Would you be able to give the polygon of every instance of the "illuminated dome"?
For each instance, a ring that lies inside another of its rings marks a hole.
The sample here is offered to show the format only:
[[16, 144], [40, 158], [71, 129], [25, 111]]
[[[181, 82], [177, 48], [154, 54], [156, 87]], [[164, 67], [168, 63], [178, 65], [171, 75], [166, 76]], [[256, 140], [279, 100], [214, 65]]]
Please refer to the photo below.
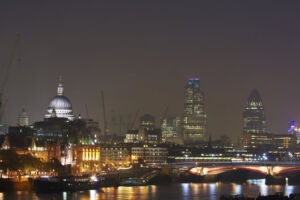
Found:
[[53, 107], [56, 111], [57, 113], [57, 109], [72, 109], [72, 107], [71, 103], [67, 97], [65, 96], [60, 96], [59, 95], [55, 96], [50, 102], [49, 105], [49, 109], [51, 108], [52, 111]]
[[53, 97], [49, 104], [47, 112], [45, 116], [45, 118], [49, 118], [53, 117], [53, 111], [55, 111], [55, 116], [59, 118], [66, 118], [73, 121], [74, 117], [72, 109], [72, 105], [70, 101], [67, 97], [63, 95], [63, 85], [60, 77], [60, 82], [57, 89], [57, 95]]

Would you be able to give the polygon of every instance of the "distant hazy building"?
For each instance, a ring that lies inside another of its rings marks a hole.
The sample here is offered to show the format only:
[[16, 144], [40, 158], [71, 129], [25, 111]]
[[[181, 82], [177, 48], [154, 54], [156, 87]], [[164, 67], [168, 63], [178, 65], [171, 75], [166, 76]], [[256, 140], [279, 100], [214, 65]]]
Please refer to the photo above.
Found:
[[159, 129], [150, 129], [148, 130], [146, 129], [141, 128], [139, 129], [128, 130], [125, 135], [124, 143], [131, 143], [150, 144], [160, 144], [162, 140], [161, 134], [161, 130]]
[[188, 83], [185, 87], [184, 105], [183, 128], [183, 133], [184, 139], [186, 143], [195, 143], [199, 141], [203, 141], [206, 133], [206, 128], [207, 116], [205, 112], [204, 103], [204, 95], [202, 91], [200, 89], [200, 80], [196, 78], [194, 79], [190, 79], [189, 78]]
[[8, 134], [8, 126], [6, 125], [0, 124], [0, 135], [4, 135]]
[[267, 133], [267, 129], [265, 115], [263, 103], [261, 97], [259, 93], [256, 89], [253, 89], [249, 96], [248, 101], [244, 109], [243, 116], [243, 133], [248, 133], [263, 134]]
[[147, 114], [143, 115], [140, 119], [140, 128], [143, 129], [149, 130], [154, 129], [155, 125], [155, 120], [154, 116]]
[[162, 141], [164, 142], [177, 143], [178, 140], [180, 140], [182, 131], [182, 119], [179, 117], [167, 117], [162, 120], [161, 128], [162, 136]]
[[53, 97], [49, 104], [47, 111], [46, 115], [45, 113], [45, 118], [49, 118], [53, 117], [53, 113], [55, 110], [56, 116], [56, 117], [61, 118], [66, 118], [69, 120], [73, 120], [74, 118], [72, 107], [72, 105], [70, 101], [67, 97], [63, 95], [63, 86], [61, 78], [60, 77], [60, 81], [58, 85], [57, 91], [57, 95]]
[[18, 121], [18, 125], [21, 126], [28, 126], [29, 124], [29, 118], [25, 110], [26, 109], [22, 109], [21, 113], [19, 114]]
[[140, 125], [139, 129], [135, 129], [127, 130], [127, 133], [126, 131], [125, 136], [124, 143], [131, 143], [150, 144], [160, 144], [162, 139], [161, 130], [162, 129], [159, 129], [155, 128], [155, 119], [152, 115], [146, 114], [147, 115], [143, 115], [140, 119]]

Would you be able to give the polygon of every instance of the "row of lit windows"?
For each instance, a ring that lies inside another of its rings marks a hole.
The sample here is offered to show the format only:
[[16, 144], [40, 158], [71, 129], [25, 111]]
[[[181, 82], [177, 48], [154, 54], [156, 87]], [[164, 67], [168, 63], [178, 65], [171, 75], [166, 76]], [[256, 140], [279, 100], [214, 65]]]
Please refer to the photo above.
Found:
[[100, 154], [98, 149], [97, 148], [95, 152], [95, 149], [89, 149], [83, 148], [82, 153], [82, 160], [94, 160], [98, 161], [100, 157]]

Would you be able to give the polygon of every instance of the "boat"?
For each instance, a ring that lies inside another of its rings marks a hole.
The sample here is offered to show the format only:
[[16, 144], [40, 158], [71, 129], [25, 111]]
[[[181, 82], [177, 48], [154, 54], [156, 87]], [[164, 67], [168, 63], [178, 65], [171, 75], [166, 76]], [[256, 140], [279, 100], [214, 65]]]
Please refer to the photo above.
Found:
[[147, 183], [145, 179], [141, 178], [128, 178], [126, 179], [125, 179], [120, 182], [120, 186], [143, 186], [147, 185]]
[[99, 177], [93, 176], [70, 176], [66, 177], [41, 177], [34, 180], [34, 189], [38, 192], [44, 192], [63, 191], [73, 191], [84, 190], [99, 189], [101, 185], [102, 181]]

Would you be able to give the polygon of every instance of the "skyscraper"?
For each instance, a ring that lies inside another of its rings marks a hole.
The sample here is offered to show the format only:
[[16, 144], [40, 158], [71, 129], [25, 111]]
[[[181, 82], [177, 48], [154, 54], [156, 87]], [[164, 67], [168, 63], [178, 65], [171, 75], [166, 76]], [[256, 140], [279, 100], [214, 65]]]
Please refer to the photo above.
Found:
[[267, 134], [266, 122], [263, 103], [259, 93], [255, 88], [251, 92], [243, 112], [243, 129], [242, 146], [245, 148], [265, 148], [265, 149], [271, 146], [272, 146], [272, 134]]
[[185, 87], [184, 105], [183, 128], [183, 135], [185, 143], [195, 143], [199, 141], [203, 141], [205, 136], [206, 130], [206, 126], [207, 116], [205, 112], [204, 103], [204, 95], [202, 91], [200, 89], [200, 80], [197, 78], [192, 78], [188, 80], [188, 83]]
[[243, 132], [244, 134], [248, 133], [253, 134], [265, 134], [267, 131], [265, 115], [263, 103], [261, 97], [259, 93], [256, 89], [253, 89], [250, 94], [248, 101], [244, 109], [243, 116]]

